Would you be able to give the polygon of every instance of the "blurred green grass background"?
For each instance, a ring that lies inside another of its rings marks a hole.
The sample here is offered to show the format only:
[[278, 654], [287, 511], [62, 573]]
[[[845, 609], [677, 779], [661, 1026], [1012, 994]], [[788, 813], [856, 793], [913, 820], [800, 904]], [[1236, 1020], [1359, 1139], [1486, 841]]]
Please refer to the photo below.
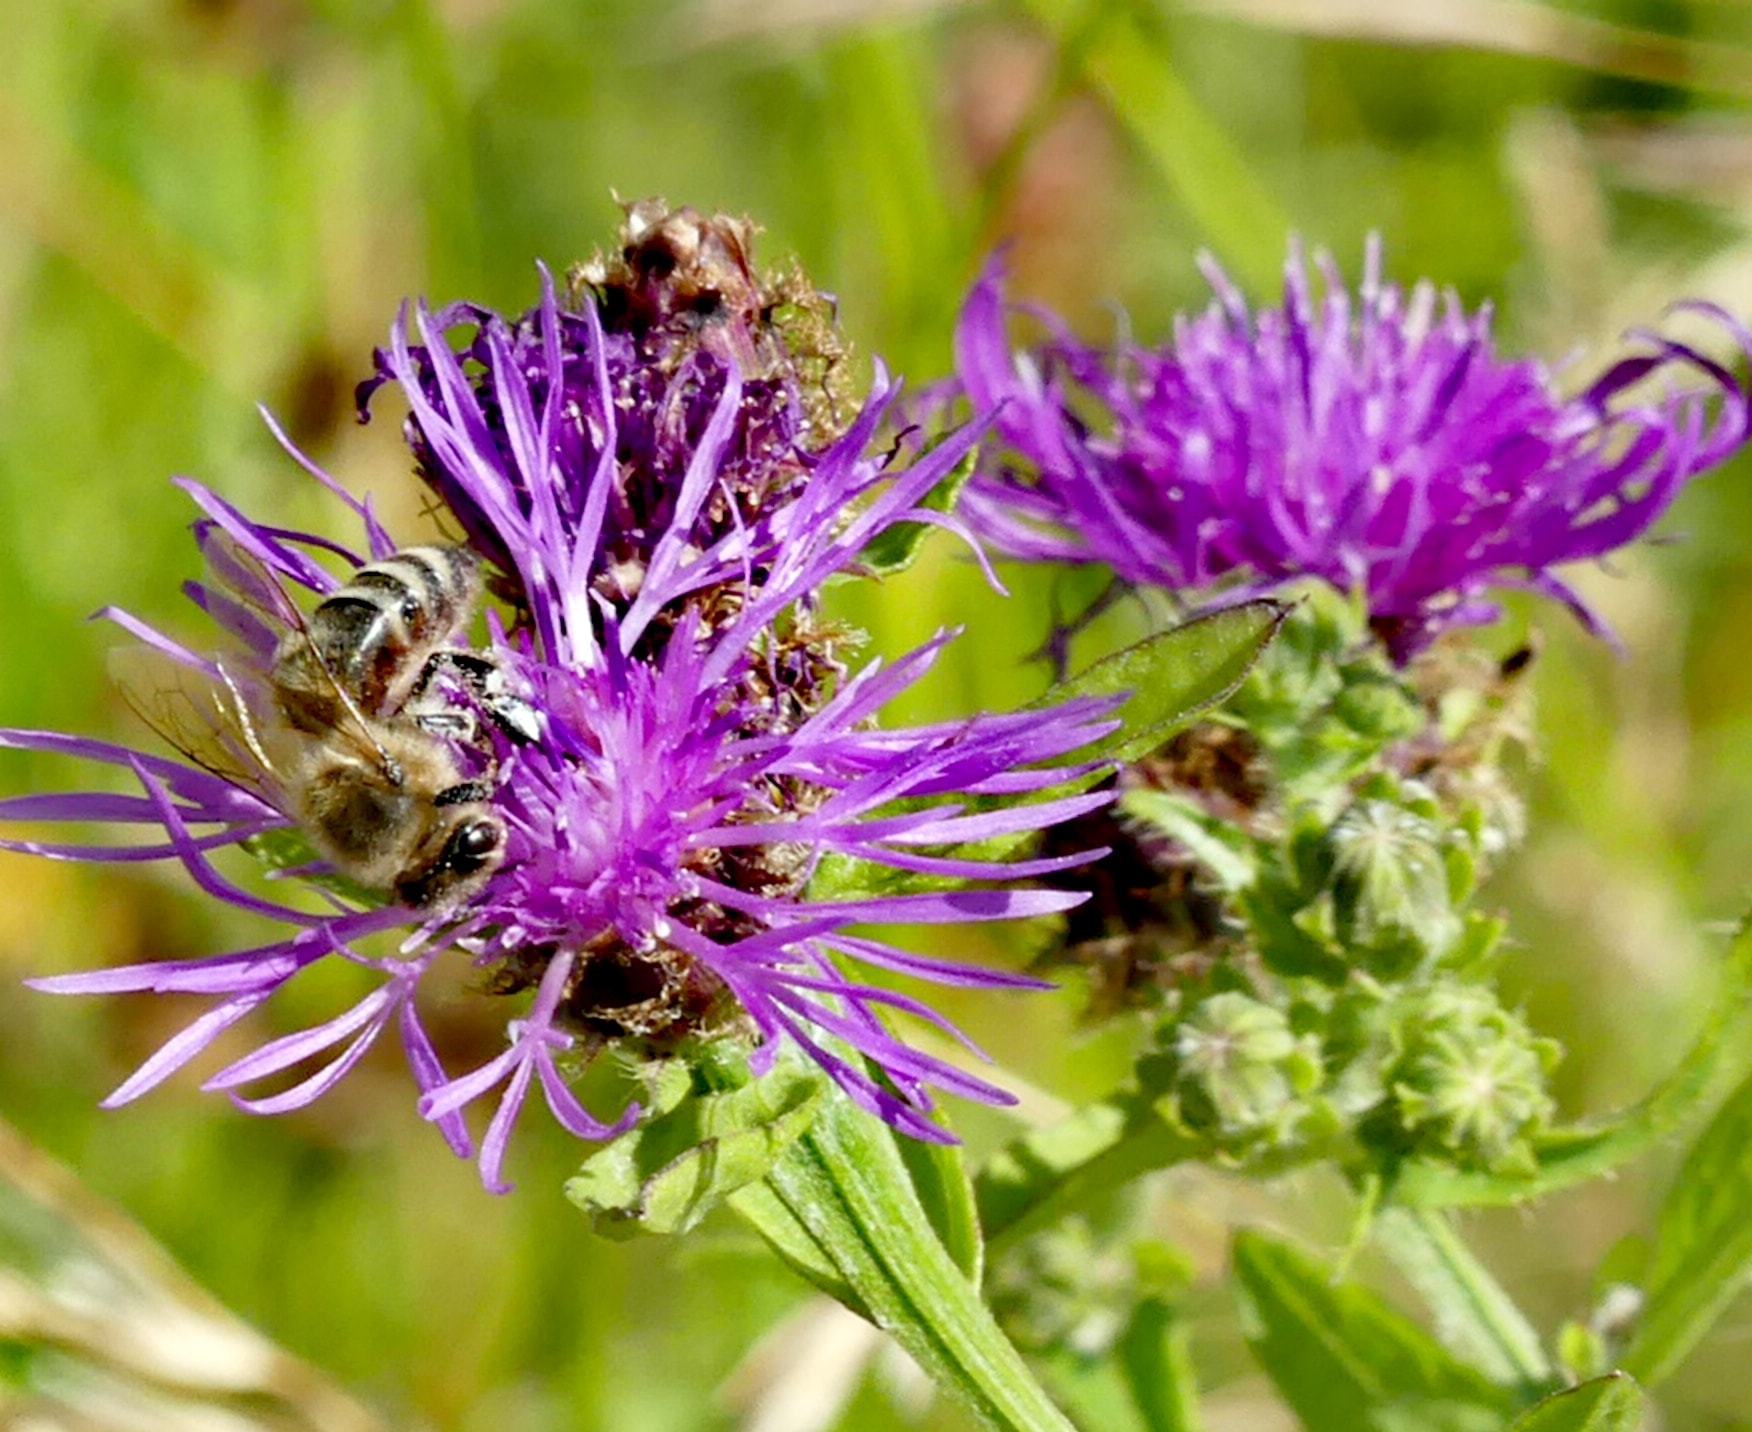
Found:
[[[1016, 288], [1105, 333], [1118, 303], [1144, 337], [1204, 297], [1192, 255], [1209, 247], [1257, 298], [1271, 295], [1292, 229], [1357, 271], [1366, 232], [1380, 229], [1395, 278], [1429, 275], [1497, 308], [1504, 343], [1557, 359], [1697, 295], [1752, 317], [1752, 10], [1726, 0], [1628, 0], [1559, 6], [1512, 0], [1199, 0], [1199, 4], [800, 0], [572, 0], [54, 0], [8, 10], [0, 79], [0, 722], [139, 739], [103, 673], [112, 634], [83, 618], [107, 601], [179, 627], [178, 582], [195, 571], [174, 473], [194, 474], [252, 512], [323, 530], [340, 518], [274, 445], [253, 409], [265, 402], [309, 452], [411, 534], [423, 520], [391, 420], [356, 427], [350, 393], [405, 295], [528, 306], [538, 257], [560, 267], [611, 239], [615, 192], [752, 214], [768, 261], [793, 253], [840, 302], [858, 349], [921, 381], [943, 373], [957, 301], [990, 245], [1008, 239]], [[513, 1197], [491, 1199], [417, 1115], [392, 1047], [309, 1112], [272, 1122], [239, 1115], [183, 1077], [119, 1113], [95, 1104], [191, 1011], [164, 999], [62, 1001], [19, 990], [24, 975], [237, 947], [257, 932], [195, 900], [174, 870], [93, 870], [0, 856], [0, 1113], [138, 1219], [224, 1302], [407, 1427], [696, 1429], [740, 1425], [722, 1381], [803, 1291], [727, 1224], [673, 1247], [598, 1242], [557, 1194], [578, 1150], [538, 1113], [518, 1133]], [[1653, 544], [1579, 579], [1619, 627], [1629, 658], [1620, 662], [1557, 612], [1515, 606], [1502, 645], [1540, 625], [1542, 734], [1533, 837], [1495, 887], [1517, 934], [1507, 978], [1539, 1023], [1569, 1043], [1560, 1089], [1572, 1114], [1634, 1097], [1679, 1051], [1728, 921], [1752, 896], [1752, 461], [1696, 484]], [[907, 711], [941, 715], [1025, 699], [1044, 679], [1020, 661], [1044, 630], [1051, 580], [1022, 573], [1007, 607], [947, 548], [854, 611], [891, 652], [952, 621], [974, 628]], [[1471, 1225], [1544, 1323], [1584, 1312], [1603, 1251], [1647, 1224], [1659, 1169]], [[963, 1001], [955, 1010], [1006, 1065], [1063, 1099], [1101, 1093], [1124, 1069], [1125, 1032], [1080, 1033], [1073, 991], [1026, 1001]], [[1195, 1178], [1164, 1215], [1215, 1272], [1226, 1220], [1264, 1215], [1341, 1235], [1329, 1190], [1301, 1185], [1279, 1197]], [[1674, 1385], [1665, 1403], [1674, 1428], [1752, 1426], [1740, 1405], [1748, 1311], [1739, 1308]], [[1278, 1427], [1214, 1290], [1199, 1341], [1217, 1429]], [[454, 1061], [489, 1049], [499, 1029], [460, 984], [437, 1018]], [[69, 787], [88, 774], [7, 753], [0, 791]], [[240, 1047], [331, 1007], [299, 991], [235, 1035]], [[889, 1393], [866, 1381], [841, 1426], [893, 1426]], [[1019, 962], [1020, 945], [963, 939], [969, 957]], [[966, 1114], [976, 1147], [1003, 1135], [994, 1117]], [[968, 1425], [939, 1406], [920, 1425]]]

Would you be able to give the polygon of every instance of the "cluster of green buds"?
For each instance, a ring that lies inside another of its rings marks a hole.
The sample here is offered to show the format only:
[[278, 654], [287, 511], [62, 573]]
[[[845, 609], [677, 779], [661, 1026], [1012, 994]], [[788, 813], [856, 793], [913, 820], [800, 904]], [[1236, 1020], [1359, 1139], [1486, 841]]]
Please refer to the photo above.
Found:
[[1531, 1162], [1530, 1144], [1554, 1114], [1546, 1082], [1558, 1050], [1500, 1002], [1492, 977], [1501, 924], [1477, 900], [1491, 863], [1519, 839], [1523, 821], [1510, 776], [1523, 748], [1526, 652], [1496, 659], [1456, 636], [1398, 668], [1346, 603], [1317, 594], [1299, 604], [1246, 682], [1222, 705], [1120, 776], [1121, 794], [1102, 839], [1115, 847], [1092, 907], [1074, 914], [1056, 959], [1090, 969], [1095, 1017], [1129, 1007], [1148, 1010], [1154, 1026], [1137, 1074], [1141, 1093], [1208, 1156], [1252, 1164], [1334, 1157], [1351, 1168], [1382, 1168], [1413, 1154], [1457, 1167], [1506, 1173]]

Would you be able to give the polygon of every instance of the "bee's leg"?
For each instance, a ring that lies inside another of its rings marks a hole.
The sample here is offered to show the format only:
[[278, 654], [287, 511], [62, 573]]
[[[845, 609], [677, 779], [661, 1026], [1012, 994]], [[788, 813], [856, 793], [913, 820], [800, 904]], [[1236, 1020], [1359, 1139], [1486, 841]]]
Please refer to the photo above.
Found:
[[443, 648], [428, 657], [407, 693], [401, 709], [417, 708], [429, 703], [431, 685], [441, 676], [450, 675], [473, 694], [481, 690], [489, 672], [496, 669], [496, 662], [477, 653], [453, 648]]
[[473, 713], [464, 709], [447, 708], [413, 713], [413, 720], [426, 733], [470, 744], [478, 744], [479, 724]]
[[[433, 654], [427, 661], [411, 691], [404, 709], [420, 705], [432, 682], [442, 675], [450, 675], [468, 690], [480, 708], [507, 737], [519, 744], [534, 744], [541, 739], [543, 732], [541, 716], [534, 706], [508, 690], [504, 672], [497, 660], [480, 652], [445, 648]], [[425, 715], [416, 712], [416, 718], [426, 727]]]
[[433, 804], [439, 807], [490, 800], [493, 793], [491, 785], [487, 781], [474, 780], [458, 783], [440, 792], [433, 799]]

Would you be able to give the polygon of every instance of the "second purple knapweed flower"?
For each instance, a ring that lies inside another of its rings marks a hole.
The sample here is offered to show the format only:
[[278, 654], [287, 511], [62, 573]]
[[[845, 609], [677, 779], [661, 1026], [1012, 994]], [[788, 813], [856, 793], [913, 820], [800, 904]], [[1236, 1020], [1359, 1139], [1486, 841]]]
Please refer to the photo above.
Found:
[[[1493, 620], [1489, 589], [1521, 586], [1562, 600], [1597, 630], [1597, 618], [1554, 568], [1605, 555], [1646, 533], [1689, 479], [1737, 451], [1752, 432], [1752, 396], [1722, 365], [1695, 349], [1657, 335], [1568, 397], [1539, 363], [1497, 353], [1486, 307], [1473, 313], [1426, 281], [1408, 291], [1382, 279], [1379, 242], [1371, 240], [1355, 297], [1329, 258], [1315, 260], [1325, 291], [1318, 296], [1298, 250], [1289, 258], [1281, 307], [1252, 309], [1214, 261], [1201, 264], [1216, 299], [1204, 313], [1178, 319], [1169, 343], [1082, 344], [1047, 314], [1050, 336], [1037, 349], [1013, 350], [997, 269], [988, 270], [967, 301], [957, 333], [957, 379], [977, 411], [1002, 404], [993, 444], [963, 508], [992, 543], [1020, 558], [1105, 562], [1123, 582], [1174, 588], [1202, 601], [1216, 583], [1227, 593], [1256, 593], [1307, 577], [1362, 596], [1375, 630], [1403, 660], [1445, 629]], [[1752, 333], [1720, 310], [1694, 304], [1751, 352]], [[1697, 381], [1650, 392], [1643, 385], [1687, 374]]]
[[[949, 985], [1010, 986], [1035, 982], [903, 950], [862, 925], [955, 923], [1055, 913], [1082, 897], [1013, 885], [1083, 858], [1003, 861], [991, 849], [1108, 799], [1066, 784], [1089, 774], [1075, 753], [1112, 727], [1103, 701], [891, 730], [875, 714], [933, 664], [950, 632], [895, 663], [846, 670], [842, 634], [816, 614], [816, 592], [896, 523], [946, 523], [926, 502], [979, 436], [970, 427], [900, 471], [870, 449], [895, 391], [882, 375], [849, 425], [781, 363], [786, 341], [761, 324], [774, 305], [741, 262], [746, 229], [643, 206], [632, 211], [625, 256], [563, 302], [545, 276], [541, 303], [516, 322], [475, 306], [406, 315], [379, 360], [379, 380], [400, 386], [420, 470], [467, 532], [470, 546], [403, 551], [364, 503], [344, 496], [360, 523], [359, 550], [255, 521], [191, 481], [210, 577], [188, 593], [231, 640], [218, 658], [116, 612], [171, 677], [144, 696], [145, 713], [193, 762], [54, 733], [0, 730], [0, 745], [90, 758], [132, 771], [142, 794], [41, 795], [0, 802], [0, 820], [129, 822], [156, 830], [154, 843], [120, 849], [13, 839], [6, 846], [64, 859], [179, 859], [205, 891], [291, 931], [247, 951], [36, 980], [56, 993], [156, 990], [209, 996], [213, 1005], [110, 1095], [112, 1105], [137, 1097], [198, 1055], [307, 967], [340, 961], [366, 971], [374, 988], [333, 1020], [271, 1040], [207, 1078], [246, 1109], [269, 1114], [306, 1105], [344, 1076], [393, 1022], [430, 1118], [466, 1154], [465, 1105], [502, 1086], [479, 1151], [483, 1181], [498, 1190], [509, 1132], [533, 1082], [564, 1126], [588, 1139], [619, 1130], [585, 1110], [568, 1085], [573, 1068], [610, 1041], [661, 1051], [738, 1030], [754, 1041], [756, 1070], [789, 1045], [818, 1062], [853, 1099], [913, 1136], [939, 1140], [932, 1089], [1001, 1101], [994, 1087], [891, 1033], [886, 1011], [949, 1027], [920, 1000], [845, 972], [845, 961]], [[533, 993], [500, 1055], [453, 1075], [423, 1026], [416, 996], [439, 960], [471, 960], [492, 993]], [[220, 872], [210, 854], [231, 845], [266, 853], [324, 901], [264, 898]], [[420, 841], [388, 851], [375, 839], [394, 809], [423, 823]], [[471, 636], [484, 556], [486, 585], [504, 601]], [[836, 863], [840, 899], [810, 894], [824, 863]]]

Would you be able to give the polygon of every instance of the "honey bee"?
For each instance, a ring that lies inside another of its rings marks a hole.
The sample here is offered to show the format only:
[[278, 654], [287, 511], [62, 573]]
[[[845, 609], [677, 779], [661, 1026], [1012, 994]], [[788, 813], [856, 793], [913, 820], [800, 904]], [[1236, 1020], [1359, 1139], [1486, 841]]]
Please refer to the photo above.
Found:
[[[190, 758], [225, 778], [257, 790], [294, 820], [321, 856], [346, 878], [417, 908], [444, 908], [461, 902], [483, 886], [504, 859], [507, 827], [489, 803], [497, 768], [492, 741], [478, 719], [482, 712], [514, 740], [530, 741], [540, 733], [534, 709], [505, 689], [504, 673], [489, 655], [456, 647], [481, 603], [480, 561], [464, 546], [411, 547], [359, 568], [346, 585], [328, 595], [306, 619], [273, 572], [230, 538], [209, 531], [202, 545], [233, 603], [222, 608], [229, 625], [279, 634], [270, 656], [252, 671], [222, 658], [208, 705], [182, 686], [145, 718]], [[445, 692], [447, 683], [465, 693], [461, 704]], [[201, 726], [185, 719], [192, 703]]]

